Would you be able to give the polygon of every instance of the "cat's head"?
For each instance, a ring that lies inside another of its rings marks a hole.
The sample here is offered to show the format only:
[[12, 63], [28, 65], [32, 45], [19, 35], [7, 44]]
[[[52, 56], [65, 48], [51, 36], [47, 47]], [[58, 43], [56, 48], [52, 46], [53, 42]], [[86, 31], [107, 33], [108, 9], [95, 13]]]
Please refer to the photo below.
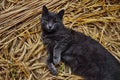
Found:
[[63, 20], [64, 10], [62, 10], [57, 13], [52, 12], [48, 11], [48, 10], [46, 6], [43, 6], [42, 10], [41, 23], [42, 30], [43, 30], [47, 32], [54, 32], [58, 30], [62, 27], [63, 27], [62, 18]]

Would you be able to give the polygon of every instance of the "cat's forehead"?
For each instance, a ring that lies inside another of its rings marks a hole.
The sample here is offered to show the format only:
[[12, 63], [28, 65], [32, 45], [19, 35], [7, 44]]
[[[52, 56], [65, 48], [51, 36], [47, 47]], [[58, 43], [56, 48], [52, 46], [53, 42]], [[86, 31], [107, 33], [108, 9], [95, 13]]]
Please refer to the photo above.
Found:
[[57, 13], [51, 12], [48, 13], [50, 14], [46, 15], [51, 18], [56, 18], [57, 17]]
[[54, 16], [57, 14], [54, 12], [49, 12], [49, 15]]

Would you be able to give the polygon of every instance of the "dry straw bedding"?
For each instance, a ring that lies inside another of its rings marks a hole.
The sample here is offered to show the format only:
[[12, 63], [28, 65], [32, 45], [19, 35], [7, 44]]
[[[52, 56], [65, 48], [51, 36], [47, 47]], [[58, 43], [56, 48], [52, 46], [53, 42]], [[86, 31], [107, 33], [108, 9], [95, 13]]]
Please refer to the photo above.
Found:
[[43, 5], [47, 5], [48, 8], [52, 11], [56, 11], [56, 12], [62, 9], [65, 9], [64, 24], [68, 27], [92, 37], [93, 38], [98, 41], [107, 49], [119, 60], [120, 60], [120, 1], [118, 0], [0, 0], [0, 80], [82, 80], [82, 78], [71, 74], [70, 70], [69, 69], [66, 73], [66, 68], [63, 63], [58, 67], [59, 69], [59, 75], [57, 76], [53, 76], [51, 75], [46, 67], [45, 61], [46, 57], [47, 54], [43, 45], [40, 38], [41, 31], [40, 24], [41, 9]]

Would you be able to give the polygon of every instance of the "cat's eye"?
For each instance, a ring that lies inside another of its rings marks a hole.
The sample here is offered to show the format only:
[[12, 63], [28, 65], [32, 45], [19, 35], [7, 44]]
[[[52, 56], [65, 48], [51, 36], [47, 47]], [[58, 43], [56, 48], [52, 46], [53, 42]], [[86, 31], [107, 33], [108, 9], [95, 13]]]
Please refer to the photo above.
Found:
[[49, 21], [47, 19], [43, 19], [45, 21]]
[[55, 19], [54, 22], [57, 23], [59, 21]]
[[43, 19], [44, 22], [48, 22], [48, 20], [47, 19]]
[[58, 23], [56, 22], [58, 21], [54, 20], [55, 23]]

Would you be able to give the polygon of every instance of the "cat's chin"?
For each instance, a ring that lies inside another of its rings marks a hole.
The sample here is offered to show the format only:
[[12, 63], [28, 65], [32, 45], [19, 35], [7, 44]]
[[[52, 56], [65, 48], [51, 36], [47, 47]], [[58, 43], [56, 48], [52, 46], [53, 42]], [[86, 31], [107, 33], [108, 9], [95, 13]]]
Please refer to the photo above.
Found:
[[47, 32], [50, 33], [54, 33], [56, 31], [54, 30], [48, 29]]

